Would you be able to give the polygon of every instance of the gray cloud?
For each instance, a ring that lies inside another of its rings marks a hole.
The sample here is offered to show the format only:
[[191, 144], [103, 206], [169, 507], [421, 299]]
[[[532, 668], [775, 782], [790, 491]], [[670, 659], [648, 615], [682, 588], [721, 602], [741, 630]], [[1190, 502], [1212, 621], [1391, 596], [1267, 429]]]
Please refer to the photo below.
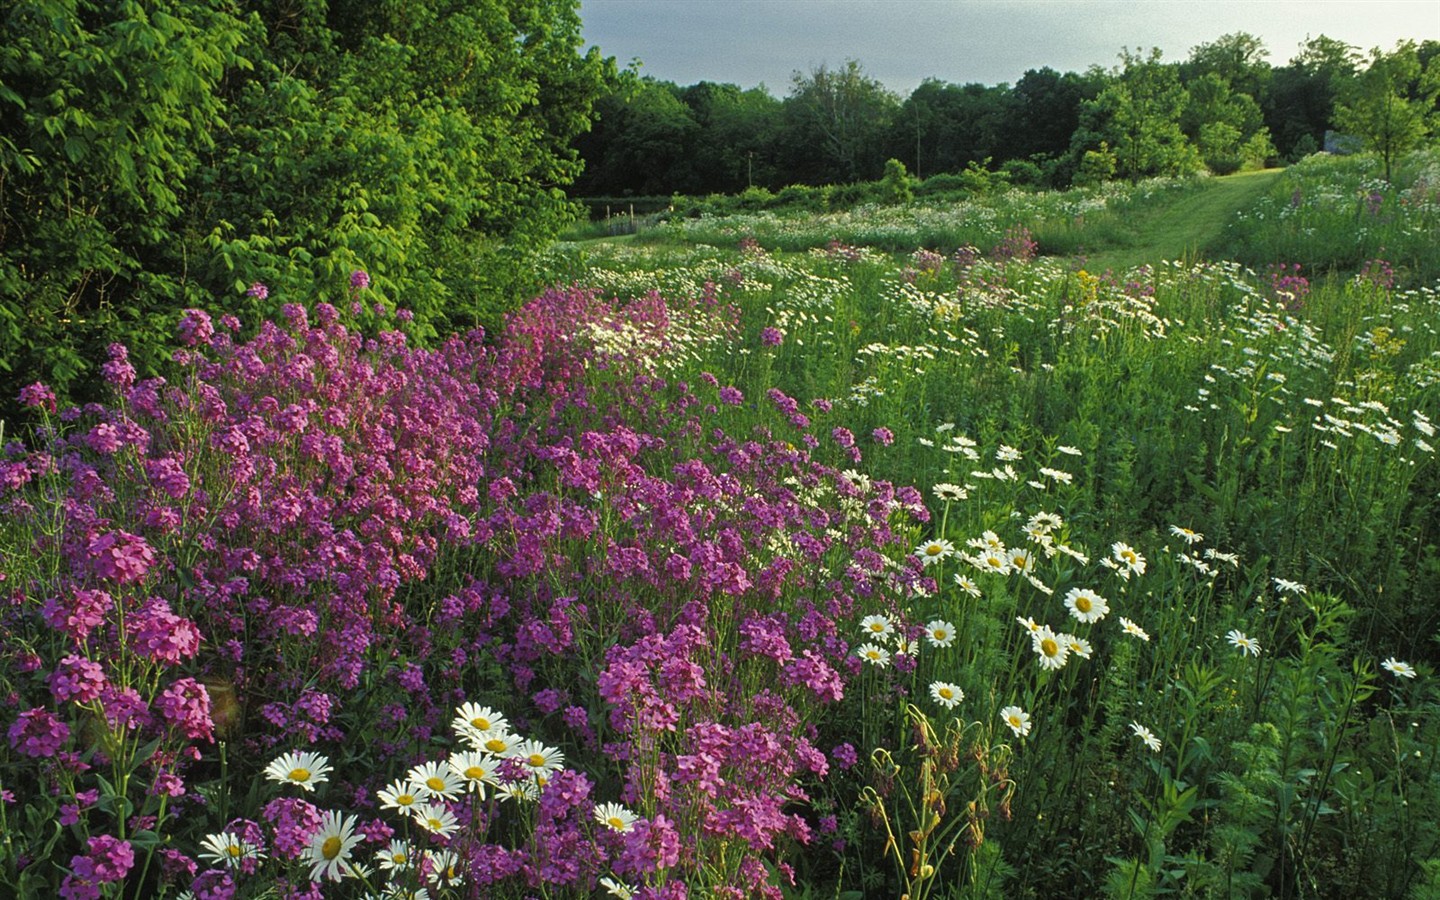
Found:
[[903, 96], [928, 76], [955, 83], [1013, 83], [1025, 70], [1047, 66], [1063, 71], [1115, 66], [1122, 47], [1159, 47], [1169, 61], [1185, 58], [1193, 46], [1239, 30], [1257, 35], [1267, 44], [1273, 65], [1285, 64], [1307, 37], [1322, 34], [1365, 48], [1393, 46], [1399, 39], [1440, 40], [1440, 0], [1061, 0], [581, 0], [585, 40], [625, 65], [634, 57], [643, 60], [642, 73], [684, 85], [706, 80], [751, 87], [763, 82], [778, 97], [788, 92], [792, 72], [857, 58], [869, 73]]

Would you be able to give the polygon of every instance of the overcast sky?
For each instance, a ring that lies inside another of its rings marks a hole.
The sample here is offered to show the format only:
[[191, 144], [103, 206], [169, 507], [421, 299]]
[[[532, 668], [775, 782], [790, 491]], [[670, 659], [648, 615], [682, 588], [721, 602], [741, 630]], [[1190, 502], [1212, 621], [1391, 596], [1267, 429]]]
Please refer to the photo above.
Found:
[[1240, 30], [1263, 39], [1272, 65], [1287, 64], [1307, 37], [1323, 34], [1366, 49], [1377, 46], [1390, 50], [1399, 39], [1440, 40], [1440, 0], [1028, 0], [581, 0], [584, 39], [624, 66], [639, 58], [643, 74], [685, 85], [705, 80], [753, 87], [763, 83], [778, 98], [788, 93], [792, 73], [825, 63], [835, 67], [850, 57], [904, 98], [927, 76], [955, 83], [1012, 84], [1027, 70], [1048, 66], [1061, 71], [1082, 71], [1094, 64], [1109, 68], [1117, 63], [1121, 47], [1160, 47], [1166, 60], [1183, 60], [1194, 46]]

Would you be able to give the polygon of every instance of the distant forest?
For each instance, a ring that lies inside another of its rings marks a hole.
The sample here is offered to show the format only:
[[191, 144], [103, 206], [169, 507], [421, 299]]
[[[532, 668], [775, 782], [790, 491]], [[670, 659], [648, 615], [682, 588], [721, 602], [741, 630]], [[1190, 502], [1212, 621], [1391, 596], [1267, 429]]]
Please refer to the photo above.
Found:
[[956, 84], [929, 78], [903, 100], [867, 74], [858, 60], [795, 73], [788, 95], [779, 100], [765, 89], [706, 82], [685, 86], [621, 71], [596, 104], [594, 127], [574, 143], [586, 167], [569, 192], [578, 197], [731, 193], [757, 188], [848, 183], [878, 179], [892, 158], [918, 178], [963, 174], [1021, 185], [1064, 187], [1074, 183], [1208, 170], [1223, 174], [1245, 167], [1295, 160], [1322, 148], [1327, 131], [1366, 132], [1364, 114], [1393, 97], [1423, 120], [1432, 118], [1440, 75], [1440, 41], [1403, 42], [1392, 50], [1368, 52], [1323, 35], [1309, 39], [1285, 66], [1271, 66], [1261, 39], [1241, 31], [1194, 47], [1184, 62], [1164, 62], [1159, 51], [1122, 50], [1118, 66], [1060, 73], [1049, 67], [1028, 71], [1013, 85]]

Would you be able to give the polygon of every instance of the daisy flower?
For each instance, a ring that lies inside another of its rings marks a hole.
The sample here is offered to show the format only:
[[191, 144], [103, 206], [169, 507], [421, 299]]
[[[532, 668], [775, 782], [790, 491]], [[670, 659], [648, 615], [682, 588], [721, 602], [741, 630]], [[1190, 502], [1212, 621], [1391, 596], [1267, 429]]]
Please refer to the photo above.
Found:
[[267, 778], [282, 783], [296, 784], [307, 792], [313, 791], [315, 785], [326, 782], [331, 769], [325, 756], [309, 752], [287, 752], [269, 764], [265, 771]]
[[479, 735], [494, 731], [509, 731], [509, 725], [505, 717], [489, 707], [468, 702], [457, 708], [455, 718], [452, 723], [452, 728], [458, 736], [469, 739], [474, 735]]
[[1004, 575], [1010, 573], [1010, 562], [1007, 552], [1003, 549], [997, 550], [987, 549], [971, 560], [972, 564], [982, 571]]
[[593, 815], [596, 822], [618, 832], [630, 832], [638, 818], [632, 811], [620, 804], [614, 802], [597, 805], [594, 810]]
[[1120, 622], [1123, 630], [1127, 633], [1143, 641], [1149, 642], [1150, 637], [1146, 631], [1134, 622], [1125, 617], [1121, 617]]
[[1418, 673], [1414, 667], [1406, 662], [1401, 661], [1392, 656], [1382, 662], [1382, 667], [1397, 677], [1402, 677], [1412, 679], [1416, 678]]
[[324, 880], [339, 881], [351, 867], [349, 861], [351, 850], [363, 839], [363, 835], [356, 833], [357, 817], [344, 815], [334, 811], [327, 811], [323, 814], [321, 827], [312, 837], [309, 845], [302, 854], [301, 861], [311, 865], [309, 879], [313, 882]]
[[888, 665], [890, 661], [890, 654], [888, 650], [872, 643], [861, 646], [857, 651], [857, 655], [863, 660], [882, 668]]
[[422, 799], [431, 799], [435, 798], [454, 799], [462, 792], [464, 781], [443, 762], [436, 761], [423, 763], [412, 767], [407, 773], [407, 777]]
[[1226, 638], [1230, 643], [1244, 654], [1254, 656], [1258, 656], [1261, 651], [1260, 645], [1254, 640], [1245, 635], [1244, 633], [1238, 630], [1233, 629], [1227, 633]]
[[1190, 545], [1203, 541], [1203, 534], [1196, 532], [1191, 529], [1173, 525], [1171, 525], [1170, 530], [1171, 534], [1183, 540]]
[[869, 615], [862, 619], [860, 625], [862, 631], [868, 636], [874, 638], [881, 638], [886, 637], [894, 633], [894, 625], [890, 617], [883, 615]]
[[1078, 457], [1083, 455], [1081, 450], [1072, 446], [1062, 445], [1056, 448], [1059, 452], [1068, 455]]
[[494, 730], [483, 735], [483, 740], [473, 745], [475, 749], [485, 751], [493, 755], [501, 757], [511, 755], [514, 749], [521, 741], [520, 737], [507, 731]]
[[1006, 548], [1004, 544], [995, 532], [987, 530], [983, 532], [980, 541], [984, 548], [998, 551], [1004, 553]]
[[931, 697], [940, 705], [948, 709], [953, 708], [964, 699], [964, 694], [962, 689], [952, 683], [937, 681], [931, 684], [929, 689]]
[[1112, 546], [1112, 553], [1115, 560], [1126, 566], [1126, 573], [1144, 574], [1147, 564], [1145, 558], [1129, 545], [1122, 542], [1114, 542]]
[[1108, 602], [1092, 590], [1080, 588], [1072, 588], [1066, 595], [1063, 601], [1072, 616], [1079, 622], [1087, 624], [1102, 621], [1109, 612]]
[[1030, 715], [1018, 706], [1007, 706], [1000, 711], [1000, 715], [1005, 724], [1009, 727], [1016, 736], [1027, 736], [1031, 729]]
[[229, 832], [207, 835], [201, 842], [200, 858], [219, 866], [225, 866], [232, 869], [238, 869], [244, 861], [254, 859], [264, 859], [264, 853], [257, 847]]
[[932, 539], [921, 544], [915, 551], [915, 555], [920, 558], [925, 567], [941, 562], [946, 558], [954, 554], [954, 547], [951, 542], [941, 539]]
[[1032, 633], [1032, 648], [1039, 657], [1042, 668], [1049, 670], [1055, 670], [1064, 666], [1067, 662], [1069, 649], [1048, 626], [1042, 626]]
[[1043, 627], [1032, 618], [1028, 617], [1017, 617], [1016, 622], [1023, 628], [1033, 635]]
[[498, 760], [489, 754], [476, 751], [465, 751], [452, 754], [447, 761], [450, 771], [462, 780], [468, 788], [479, 793], [480, 799], [484, 799], [486, 792], [486, 785], [499, 785], [496, 770], [498, 766]]
[[1135, 735], [1140, 738], [1145, 745], [1153, 752], [1160, 752], [1162, 748], [1162, 742], [1146, 727], [1133, 720], [1130, 726]]
[[1093, 652], [1091, 644], [1085, 639], [1067, 633], [1063, 633], [1056, 636], [1067, 647], [1069, 652], [1081, 658], [1087, 659], [1091, 657]]
[[1034, 557], [1026, 550], [1022, 548], [1015, 548], [1010, 551], [1009, 556], [1009, 563], [1012, 571], [1022, 574], [1029, 574], [1034, 567], [1035, 563]]
[[974, 581], [962, 574], [956, 573], [953, 577], [953, 581], [962, 591], [971, 596], [977, 598], [981, 596], [981, 591]]
[[429, 869], [428, 876], [429, 880], [438, 885], [446, 886], [459, 883], [460, 877], [460, 859], [457, 854], [449, 850], [441, 850], [437, 852], [427, 852], [424, 857]]
[[381, 803], [381, 809], [393, 808], [404, 812], [411, 812], [422, 799], [416, 786], [404, 780], [397, 779], [376, 793]]
[[407, 842], [399, 839], [392, 839], [387, 847], [377, 852], [376, 860], [380, 868], [390, 871], [403, 870], [409, 868], [413, 863], [415, 856], [414, 848]]
[[1303, 594], [1307, 593], [1307, 587], [1303, 584], [1293, 581], [1277, 577], [1272, 579], [1276, 587], [1278, 593]]
[[1057, 513], [1042, 511], [1033, 515], [1027, 522], [1027, 530], [1047, 533], [1063, 526], [1063, 521]]
[[419, 805], [413, 809], [412, 814], [414, 819], [421, 828], [430, 833], [446, 837], [454, 833], [458, 827], [456, 818], [449, 808], [441, 803], [431, 801]]
[[926, 624], [926, 638], [932, 646], [942, 648], [952, 646], [956, 635], [955, 628], [951, 623], [944, 620], [936, 619]]
[[546, 746], [539, 741], [527, 740], [518, 744], [510, 754], [510, 758], [518, 759], [532, 776], [547, 776], [563, 768], [564, 764], [564, 755], [559, 749]]
[[967, 499], [968, 494], [964, 488], [958, 485], [951, 483], [940, 483], [933, 486], [933, 491], [937, 498], [945, 502], [954, 502]]
[[607, 877], [603, 877], [599, 879], [599, 884], [606, 889], [611, 896], [623, 900], [632, 900], [636, 889], [614, 879]]

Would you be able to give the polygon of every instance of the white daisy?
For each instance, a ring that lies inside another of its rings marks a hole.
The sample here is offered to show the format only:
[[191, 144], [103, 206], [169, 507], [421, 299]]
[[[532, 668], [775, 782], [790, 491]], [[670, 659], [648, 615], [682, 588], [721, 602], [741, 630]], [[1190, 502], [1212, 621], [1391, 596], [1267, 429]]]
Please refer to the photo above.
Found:
[[1406, 662], [1401, 661], [1392, 656], [1382, 662], [1382, 667], [1397, 677], [1402, 677], [1410, 679], [1416, 678], [1418, 674], [1417, 670], [1411, 665]]
[[518, 759], [528, 773], [533, 776], [548, 776], [564, 767], [564, 754], [557, 748], [549, 747], [538, 741], [528, 740], [520, 743], [512, 751], [508, 758]]
[[349, 863], [350, 851], [363, 839], [363, 835], [355, 833], [358, 817], [344, 815], [335, 811], [327, 811], [323, 813], [321, 828], [312, 837], [301, 858], [302, 863], [311, 864], [309, 879], [313, 882], [324, 880], [339, 881], [352, 868]]
[[489, 754], [476, 751], [464, 751], [452, 754], [447, 761], [448, 768], [470, 789], [477, 792], [482, 800], [486, 797], [486, 785], [498, 785], [497, 769], [499, 760]]
[[603, 877], [599, 879], [599, 884], [606, 889], [611, 896], [623, 900], [632, 900], [636, 889], [624, 883], [620, 882], [608, 877]]
[[876, 638], [888, 637], [895, 632], [894, 624], [890, 617], [885, 615], [868, 615], [861, 620], [860, 626], [861, 630], [867, 637]]
[[1303, 594], [1307, 593], [1307, 587], [1303, 584], [1293, 581], [1276, 577], [1272, 580], [1276, 587], [1278, 593]]
[[1120, 622], [1123, 630], [1127, 633], [1143, 641], [1149, 642], [1150, 637], [1146, 631], [1134, 622], [1125, 617], [1121, 617]]
[[199, 857], [220, 866], [236, 869], [245, 861], [251, 859], [264, 859], [264, 853], [258, 848], [231, 832], [223, 832], [216, 834], [211, 834], [202, 839]]
[[1259, 644], [1239, 630], [1233, 629], [1226, 634], [1227, 640], [1244, 654], [1255, 656], [1260, 655], [1261, 649]]
[[611, 802], [598, 805], [594, 808], [593, 816], [595, 821], [617, 832], [630, 832], [638, 818], [632, 811], [620, 804]]
[[413, 819], [421, 828], [430, 833], [447, 837], [457, 830], [458, 824], [455, 816], [448, 807], [441, 803], [433, 801], [429, 801], [415, 807], [412, 811]]
[[973, 580], [957, 572], [953, 577], [954, 583], [963, 591], [973, 597], [977, 598], [981, 596], [981, 592], [978, 586]]
[[1068, 659], [1069, 647], [1047, 626], [1042, 626], [1032, 633], [1032, 648], [1039, 657], [1042, 668], [1049, 670], [1055, 670], [1063, 667]]
[[953, 644], [956, 634], [954, 626], [945, 620], [936, 619], [926, 624], [926, 638], [933, 647], [948, 647]]
[[473, 741], [473, 736], [482, 735], [492, 731], [509, 731], [509, 725], [504, 716], [487, 706], [468, 702], [457, 708], [455, 718], [452, 723], [452, 728], [459, 737]]
[[377, 852], [376, 860], [380, 868], [390, 871], [404, 870], [412, 866], [416, 857], [414, 847], [407, 842], [399, 839], [392, 839], [387, 847]]
[[1126, 573], [1144, 574], [1147, 564], [1145, 558], [1129, 545], [1122, 542], [1114, 542], [1112, 546], [1112, 553], [1116, 561], [1124, 565]]
[[1072, 616], [1079, 622], [1087, 624], [1102, 621], [1109, 612], [1108, 602], [1102, 597], [1090, 589], [1072, 588], [1066, 595], [1063, 601]]
[[331, 769], [325, 756], [305, 751], [292, 751], [284, 754], [269, 764], [265, 770], [266, 777], [281, 783], [295, 784], [308, 792], [313, 791], [315, 785], [326, 782]]
[[857, 650], [857, 654], [861, 659], [883, 669], [890, 663], [890, 655], [889, 651], [878, 645], [871, 643], [862, 646]]
[[1159, 752], [1162, 748], [1162, 743], [1148, 728], [1136, 722], [1132, 721], [1130, 726], [1135, 735], [1141, 739], [1149, 749], [1155, 752]]
[[964, 694], [962, 689], [952, 683], [937, 681], [931, 684], [929, 689], [931, 697], [940, 705], [948, 709], [953, 708], [964, 699]]
[[1060, 641], [1067, 646], [1069, 652], [1081, 658], [1087, 659], [1091, 658], [1093, 651], [1091, 644], [1085, 639], [1066, 633], [1062, 633], [1057, 636]]
[[407, 778], [416, 789], [422, 799], [431, 799], [436, 798], [453, 799], [459, 796], [465, 786], [464, 780], [449, 768], [445, 762], [434, 761], [420, 764], [413, 767], [407, 772]]
[[1009, 727], [1016, 736], [1025, 736], [1029, 734], [1031, 729], [1031, 722], [1030, 715], [1018, 706], [1007, 706], [1000, 711], [1000, 715], [1005, 724]]
[[921, 544], [914, 552], [926, 567], [941, 562], [955, 552], [953, 544], [947, 540], [939, 539], [932, 539]]
[[397, 779], [376, 793], [381, 803], [381, 809], [396, 809], [402, 812], [410, 812], [417, 806], [422, 798], [416, 786], [405, 780]]
[[1203, 541], [1203, 535], [1188, 528], [1172, 525], [1170, 525], [1170, 532], [1175, 536], [1180, 538], [1190, 545]]

